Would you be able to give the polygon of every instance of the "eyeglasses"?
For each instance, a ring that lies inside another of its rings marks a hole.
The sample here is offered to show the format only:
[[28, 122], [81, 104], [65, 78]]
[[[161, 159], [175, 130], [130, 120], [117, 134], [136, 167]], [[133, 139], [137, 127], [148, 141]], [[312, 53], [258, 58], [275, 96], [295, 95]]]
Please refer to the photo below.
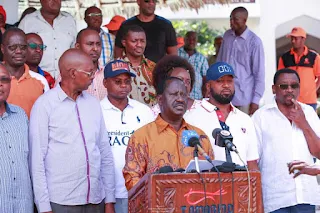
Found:
[[26, 50], [27, 49], [27, 45], [24, 45], [17, 44], [13, 45], [7, 46], [10, 51], [15, 51], [19, 48], [21, 50]]
[[158, 0], [144, 0], [145, 3], [149, 3], [149, 2], [153, 1], [153, 3], [157, 3]]
[[77, 72], [81, 72], [84, 73], [90, 78], [94, 76], [95, 76], [96, 71], [95, 73], [95, 71], [91, 72], [84, 71], [82, 70], [76, 69]]
[[28, 43], [28, 46], [32, 49], [37, 49], [38, 48], [43, 51], [44, 50], [46, 50], [47, 46], [42, 44], [30, 43]]
[[276, 85], [282, 90], [287, 90], [290, 86], [292, 89], [296, 89], [300, 88], [300, 84], [299, 83], [295, 83], [293, 84], [282, 84]]
[[5, 84], [7, 84], [11, 82], [11, 78], [9, 77], [0, 77], [0, 83]]
[[102, 13], [90, 13], [86, 16], [91, 17], [97, 17], [102, 16]]

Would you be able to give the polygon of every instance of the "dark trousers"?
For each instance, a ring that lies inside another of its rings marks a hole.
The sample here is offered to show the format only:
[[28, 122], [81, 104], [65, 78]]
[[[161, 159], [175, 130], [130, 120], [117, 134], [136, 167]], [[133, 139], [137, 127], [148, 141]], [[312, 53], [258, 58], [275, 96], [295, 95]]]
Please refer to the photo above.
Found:
[[50, 202], [51, 205], [52, 211], [54, 213], [104, 213], [105, 211], [105, 204], [103, 200], [100, 204], [90, 204], [84, 205], [70, 206], [62, 205]]
[[315, 213], [315, 207], [314, 205], [304, 204], [301, 204], [297, 205], [284, 208], [282, 208], [272, 212], [270, 213]]

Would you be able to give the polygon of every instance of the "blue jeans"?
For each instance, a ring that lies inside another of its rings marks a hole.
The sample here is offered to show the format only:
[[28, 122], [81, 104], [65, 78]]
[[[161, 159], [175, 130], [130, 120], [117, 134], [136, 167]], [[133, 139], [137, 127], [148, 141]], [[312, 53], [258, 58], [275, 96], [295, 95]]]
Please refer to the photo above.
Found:
[[284, 208], [282, 208], [272, 212], [270, 213], [315, 213], [315, 207], [314, 205], [306, 204], [301, 204], [297, 205]]
[[116, 202], [114, 206], [115, 208], [115, 213], [128, 213], [128, 199], [126, 198], [116, 198]]

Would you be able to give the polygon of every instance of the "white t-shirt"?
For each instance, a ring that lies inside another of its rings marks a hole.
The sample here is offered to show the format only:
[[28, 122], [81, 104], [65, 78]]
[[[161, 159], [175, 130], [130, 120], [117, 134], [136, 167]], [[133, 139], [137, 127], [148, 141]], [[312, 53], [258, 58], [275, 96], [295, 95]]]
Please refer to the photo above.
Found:
[[[244, 162], [256, 160], [258, 159], [257, 140], [255, 132], [253, 123], [250, 117], [236, 108], [232, 106], [233, 107], [227, 118], [225, 123], [229, 126], [229, 129], [233, 137], [233, 143], [237, 148]], [[217, 107], [208, 102], [207, 100], [203, 99], [200, 105], [196, 105], [195, 109], [184, 115], [186, 122], [199, 128], [203, 130], [209, 138], [215, 155], [215, 160], [219, 160], [226, 161], [225, 148], [219, 147], [215, 145], [215, 140], [212, 135], [213, 130], [217, 128], [222, 129], [216, 112]], [[237, 164], [242, 165], [243, 164], [235, 152], [231, 152], [232, 161]]]
[[[271, 212], [286, 207], [293, 206], [299, 204], [307, 204], [320, 205], [320, 190], [315, 176], [301, 175], [294, 179], [289, 173], [287, 163], [297, 159], [313, 165], [313, 157], [310, 152], [303, 132], [293, 123], [291, 124], [278, 108], [275, 100], [274, 103], [265, 106], [255, 112], [252, 118], [254, 123], [258, 140], [259, 159], [259, 163], [262, 179], [262, 184], [263, 200], [265, 212]], [[310, 106], [300, 103], [302, 109], [309, 124], [319, 138], [320, 136], [320, 121], [314, 110]]]
[[29, 71], [30, 76], [40, 81], [41, 81], [41, 82], [44, 86], [44, 92], [48, 92], [46, 91], [50, 90], [50, 88], [48, 82], [45, 77], [38, 73], [34, 72], [30, 70]]
[[127, 107], [122, 111], [121, 111], [110, 103], [109, 99], [106, 97], [100, 102], [101, 104], [102, 110], [111, 145], [115, 164], [115, 178], [116, 182], [115, 189], [116, 189], [115, 194], [116, 198], [128, 198], [128, 193], [125, 185], [125, 181], [123, 175], [122, 170], [125, 164], [125, 155], [127, 146], [130, 138], [134, 131], [143, 126], [153, 121], [154, 121], [153, 113], [149, 107], [135, 100], [128, 98], [129, 102]]

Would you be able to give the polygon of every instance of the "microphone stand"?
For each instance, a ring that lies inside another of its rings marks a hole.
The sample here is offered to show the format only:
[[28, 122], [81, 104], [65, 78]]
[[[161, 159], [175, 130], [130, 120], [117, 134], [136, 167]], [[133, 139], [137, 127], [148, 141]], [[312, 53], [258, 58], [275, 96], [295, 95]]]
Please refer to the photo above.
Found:
[[196, 171], [199, 173], [200, 173], [199, 163], [198, 158], [198, 149], [196, 145], [193, 153], [195, 162]]
[[228, 146], [225, 146], [226, 160], [227, 162], [232, 163], [233, 163], [232, 158], [230, 152], [230, 150], [226, 147]]

